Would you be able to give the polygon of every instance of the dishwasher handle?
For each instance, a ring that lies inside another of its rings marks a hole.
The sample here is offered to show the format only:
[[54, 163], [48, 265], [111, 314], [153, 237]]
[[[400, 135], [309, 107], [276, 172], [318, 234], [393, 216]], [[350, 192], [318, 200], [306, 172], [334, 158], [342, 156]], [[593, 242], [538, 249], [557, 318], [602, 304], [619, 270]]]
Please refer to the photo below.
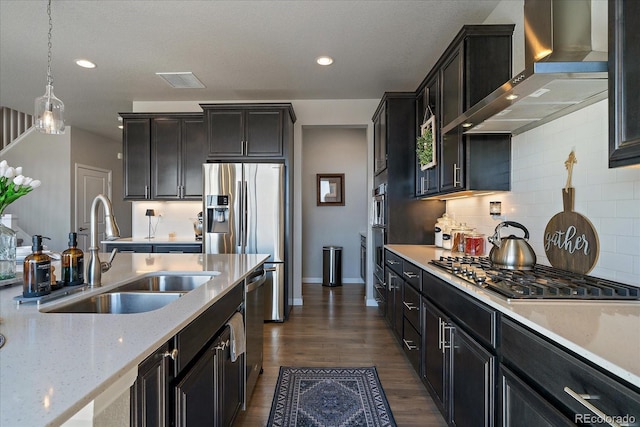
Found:
[[266, 281], [266, 276], [268, 269], [261, 269], [253, 273], [253, 275], [248, 278], [247, 277], [246, 292], [248, 293], [254, 291], [263, 285]]

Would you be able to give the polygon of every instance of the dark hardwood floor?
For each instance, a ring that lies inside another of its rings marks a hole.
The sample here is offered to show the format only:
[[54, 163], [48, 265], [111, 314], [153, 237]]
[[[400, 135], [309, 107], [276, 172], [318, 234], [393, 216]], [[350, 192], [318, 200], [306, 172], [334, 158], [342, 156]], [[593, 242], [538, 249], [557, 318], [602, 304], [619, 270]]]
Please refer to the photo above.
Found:
[[413, 370], [383, 319], [378, 313], [377, 308], [365, 306], [364, 286], [350, 283], [340, 287], [324, 287], [319, 284], [304, 284], [303, 289], [304, 306], [293, 306], [289, 320], [283, 323], [265, 323], [263, 372], [259, 379], [246, 411], [239, 414], [233, 427], [251, 427], [266, 426], [280, 366], [311, 367], [355, 367], [376, 366], [385, 393], [398, 426], [447, 426], [417, 375]]

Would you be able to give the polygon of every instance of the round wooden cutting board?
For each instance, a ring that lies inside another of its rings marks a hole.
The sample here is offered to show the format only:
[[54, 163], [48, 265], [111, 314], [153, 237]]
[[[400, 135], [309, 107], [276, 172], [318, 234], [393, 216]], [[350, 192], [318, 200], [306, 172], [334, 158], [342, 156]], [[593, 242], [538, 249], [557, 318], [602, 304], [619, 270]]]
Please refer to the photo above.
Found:
[[573, 211], [575, 194], [573, 186], [562, 190], [563, 200], [563, 211], [553, 216], [546, 226], [544, 234], [544, 247], [547, 258], [553, 267], [559, 268], [581, 274], [586, 274], [594, 268], [599, 254], [599, 243], [596, 231], [591, 222], [584, 216]]

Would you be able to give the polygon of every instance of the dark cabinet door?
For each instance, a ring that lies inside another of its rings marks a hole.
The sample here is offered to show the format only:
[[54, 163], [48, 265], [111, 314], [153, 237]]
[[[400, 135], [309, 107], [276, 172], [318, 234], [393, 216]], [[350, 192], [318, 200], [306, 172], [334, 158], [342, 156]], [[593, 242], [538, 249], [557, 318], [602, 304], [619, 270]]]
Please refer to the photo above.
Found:
[[164, 199], [179, 199], [181, 194], [180, 189], [181, 181], [180, 176], [181, 170], [180, 166], [181, 156], [181, 132], [180, 119], [166, 118], [160, 118], [152, 120], [151, 156], [152, 172], [151, 174], [152, 178], [151, 193], [153, 199], [159, 198]]
[[220, 384], [218, 385], [219, 395], [219, 403], [220, 413], [218, 418], [220, 423], [220, 427], [232, 426], [234, 420], [241, 409], [244, 397], [244, 382], [243, 361], [244, 354], [233, 362], [231, 358], [228, 330], [227, 328], [225, 346], [218, 348], [219, 356], [219, 376]]
[[374, 175], [379, 174], [387, 168], [387, 128], [386, 105], [382, 104], [374, 121]]
[[165, 344], [141, 363], [138, 368], [138, 375], [136, 381], [131, 389], [131, 425], [135, 427], [162, 427], [168, 425], [166, 420], [168, 396], [168, 391], [170, 376], [170, 358], [166, 356], [169, 350], [168, 344]]
[[186, 374], [176, 385], [174, 390], [175, 398], [175, 413], [174, 426], [179, 427], [204, 426], [219, 426], [216, 417], [219, 410], [217, 403], [216, 366], [219, 357], [215, 347], [216, 343], [203, 354]]
[[123, 123], [124, 178], [124, 198], [128, 200], [142, 200], [150, 198], [150, 139], [151, 127], [150, 120], [142, 118], [130, 119], [124, 118]]
[[640, 99], [638, 95], [640, 91], [640, 38], [640, 1], [610, 0], [608, 18], [609, 24], [609, 168], [640, 164]]
[[[444, 127], [463, 112], [463, 61], [462, 46], [454, 51], [445, 63], [441, 71], [441, 113], [442, 127]], [[442, 135], [441, 146], [441, 163], [439, 167], [440, 173], [440, 191], [446, 191], [461, 188], [462, 158], [461, 160], [463, 136], [458, 130], [454, 130]]]
[[[416, 122], [418, 127], [416, 131], [419, 136], [421, 129], [421, 125], [433, 115], [435, 115], [436, 130], [434, 136], [436, 147], [440, 147], [439, 140], [439, 130], [440, 122], [438, 113], [440, 109], [438, 103], [440, 98], [439, 93], [439, 87], [437, 75], [435, 75], [427, 84], [416, 100], [416, 104], [417, 118]], [[438, 148], [436, 148], [436, 165], [427, 169], [422, 169], [416, 155], [416, 174], [415, 193], [417, 197], [435, 194], [439, 191], [439, 170], [440, 160], [437, 158], [440, 153]]]
[[202, 196], [203, 183], [202, 172], [202, 164], [206, 162], [207, 152], [207, 148], [206, 135], [203, 118], [195, 118], [191, 119], [184, 119], [182, 123], [182, 149], [181, 153], [182, 163], [182, 199], [189, 199], [200, 200]]
[[444, 347], [444, 317], [439, 310], [424, 298], [422, 300], [422, 314], [423, 318], [422, 345], [423, 350], [422, 361], [422, 379], [441, 412], [445, 415], [445, 419], [448, 419], [449, 407], [448, 387], [449, 379], [449, 369], [450, 363], [449, 354]]
[[395, 323], [395, 297], [396, 295], [395, 288], [397, 285], [398, 278], [397, 274], [390, 269], [385, 266], [386, 290], [386, 312], [385, 314], [387, 323], [391, 328], [395, 335], [396, 332]]
[[245, 145], [245, 155], [251, 157], [281, 157], [283, 153], [282, 111], [266, 111], [258, 110], [254, 111], [248, 110], [246, 114]]
[[505, 367], [501, 366], [500, 380], [502, 393], [502, 406], [500, 416], [500, 425], [506, 427], [534, 426], [545, 427], [565, 427], [576, 426], [551, 404]]
[[486, 350], [460, 328], [455, 328], [453, 333], [452, 364], [452, 375], [451, 394], [452, 398], [451, 413], [451, 425], [460, 426], [469, 426], [476, 425], [491, 426], [495, 425], [495, 385], [496, 357]]
[[244, 157], [263, 158], [283, 157], [284, 150], [283, 110], [263, 109], [207, 109], [209, 150], [208, 154], [210, 158]]
[[208, 152], [209, 157], [242, 157], [244, 153], [244, 114], [243, 110], [207, 110], [208, 140], [209, 147]]

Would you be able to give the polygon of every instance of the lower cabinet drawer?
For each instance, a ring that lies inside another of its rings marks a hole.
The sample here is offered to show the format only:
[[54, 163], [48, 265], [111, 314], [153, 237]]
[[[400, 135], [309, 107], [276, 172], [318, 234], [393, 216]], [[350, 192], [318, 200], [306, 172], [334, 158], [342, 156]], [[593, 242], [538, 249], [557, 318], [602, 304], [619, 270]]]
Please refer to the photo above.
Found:
[[625, 424], [624, 417], [634, 417], [636, 421], [640, 420], [640, 393], [626, 386], [616, 379], [591, 366], [540, 336], [518, 324], [505, 318], [502, 323], [501, 346], [503, 357], [503, 364], [515, 372], [533, 389], [542, 394], [551, 396], [559, 410], [573, 422], [580, 425], [601, 424], [593, 421], [600, 417], [605, 416], [621, 424]]
[[403, 349], [414, 369], [420, 375], [421, 347], [421, 335], [411, 324], [406, 318], [404, 318], [403, 331]]
[[386, 299], [386, 290], [383, 284], [379, 283], [376, 277], [375, 281], [374, 292], [374, 298], [378, 305], [378, 311], [381, 316], [385, 316], [387, 304]]
[[416, 330], [420, 330], [420, 319], [421, 297], [419, 293], [409, 284], [405, 283], [403, 287], [403, 312], [405, 317], [412, 325]]

